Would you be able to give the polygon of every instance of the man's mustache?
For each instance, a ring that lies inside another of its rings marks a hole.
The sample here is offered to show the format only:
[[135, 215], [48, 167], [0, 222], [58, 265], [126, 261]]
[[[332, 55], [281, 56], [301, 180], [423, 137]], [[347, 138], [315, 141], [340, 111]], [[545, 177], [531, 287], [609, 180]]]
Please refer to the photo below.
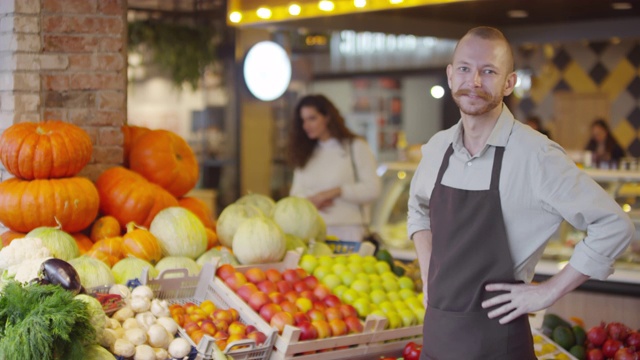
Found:
[[456, 97], [468, 95], [471, 95], [479, 97], [484, 100], [488, 100], [487, 101], [491, 99], [491, 97], [488, 93], [483, 90], [479, 89], [473, 91], [466, 89], [460, 89], [454, 93], [455, 98]]

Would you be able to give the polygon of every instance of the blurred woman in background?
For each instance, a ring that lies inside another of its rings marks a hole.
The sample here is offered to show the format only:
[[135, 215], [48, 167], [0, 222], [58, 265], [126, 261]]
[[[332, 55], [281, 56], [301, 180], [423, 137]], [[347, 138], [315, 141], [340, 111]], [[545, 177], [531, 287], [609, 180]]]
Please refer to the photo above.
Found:
[[585, 150], [592, 152], [592, 162], [597, 167], [612, 167], [617, 168], [620, 160], [625, 156], [625, 152], [613, 136], [606, 121], [603, 119], [595, 119], [591, 125], [591, 137], [585, 148]]
[[316, 206], [327, 225], [327, 234], [337, 236], [340, 240], [359, 241], [367, 234], [370, 221], [370, 206], [380, 194], [381, 182], [376, 173], [377, 164], [373, 153], [365, 140], [351, 132], [345, 125], [345, 120], [331, 101], [322, 95], [309, 95], [301, 98], [296, 107], [290, 134], [289, 149], [289, 162], [294, 168], [293, 182], [289, 195], [307, 198]]

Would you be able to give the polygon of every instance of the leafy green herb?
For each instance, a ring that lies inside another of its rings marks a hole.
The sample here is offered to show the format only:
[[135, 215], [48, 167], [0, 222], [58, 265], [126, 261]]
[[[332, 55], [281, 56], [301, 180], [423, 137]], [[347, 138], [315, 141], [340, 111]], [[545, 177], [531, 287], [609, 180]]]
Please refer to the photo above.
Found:
[[57, 360], [61, 359], [76, 360], [86, 359], [85, 352], [85, 346], [96, 342], [95, 330], [90, 323], [90, 316], [85, 302], [74, 299], [74, 294], [56, 285], [25, 285], [12, 281], [6, 285], [0, 298], [0, 359], [9, 360], [35, 359], [42, 360]]

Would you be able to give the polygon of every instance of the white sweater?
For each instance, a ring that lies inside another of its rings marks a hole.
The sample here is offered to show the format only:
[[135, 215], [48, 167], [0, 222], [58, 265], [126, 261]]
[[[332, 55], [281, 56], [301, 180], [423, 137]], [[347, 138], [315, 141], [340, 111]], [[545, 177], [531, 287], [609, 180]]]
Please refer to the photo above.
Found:
[[[309, 197], [319, 192], [337, 187], [341, 188], [342, 195], [335, 199], [332, 206], [322, 209], [320, 213], [329, 228], [334, 227], [351, 226], [361, 229], [363, 223], [369, 224], [369, 207], [379, 196], [381, 189], [381, 181], [376, 172], [377, 164], [372, 151], [363, 139], [357, 138], [352, 142], [354, 160], [358, 174], [358, 182], [356, 182], [350, 157], [350, 150], [348, 142], [341, 144], [335, 137], [323, 142], [319, 142], [310, 159], [304, 168], [295, 168], [290, 196]], [[364, 222], [360, 209], [361, 204], [365, 210]]]

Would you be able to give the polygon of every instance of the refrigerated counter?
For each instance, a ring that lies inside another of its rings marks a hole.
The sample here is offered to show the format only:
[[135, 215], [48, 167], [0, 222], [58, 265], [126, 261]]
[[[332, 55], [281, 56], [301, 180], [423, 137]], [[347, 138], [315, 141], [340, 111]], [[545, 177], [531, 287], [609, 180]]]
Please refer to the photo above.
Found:
[[[605, 281], [590, 280], [580, 287], [581, 290], [625, 295], [640, 298], [640, 171], [633, 171], [584, 169], [586, 173], [605, 188], [629, 214], [636, 226], [636, 235], [633, 246], [627, 250], [615, 265], [616, 272]], [[382, 179], [383, 184], [382, 197], [377, 201], [372, 213], [372, 228], [379, 233], [384, 241], [384, 245], [396, 259], [411, 261], [416, 257], [412, 242], [408, 239], [406, 227], [407, 204], [411, 179], [418, 163], [396, 163], [382, 163], [377, 170]], [[578, 241], [585, 235], [564, 222], [549, 243], [537, 268], [535, 280], [543, 280], [551, 276], [564, 266], [572, 253], [571, 245]]]

